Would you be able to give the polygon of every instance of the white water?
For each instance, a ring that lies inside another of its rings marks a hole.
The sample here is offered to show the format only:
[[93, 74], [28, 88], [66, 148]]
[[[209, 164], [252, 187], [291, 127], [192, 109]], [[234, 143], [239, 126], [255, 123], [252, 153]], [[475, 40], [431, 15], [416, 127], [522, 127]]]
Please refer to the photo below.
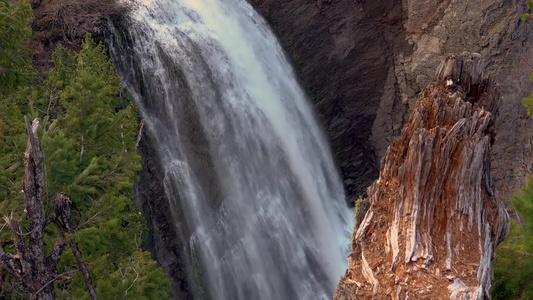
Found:
[[[115, 62], [122, 61], [123, 68], [118, 67], [128, 90], [134, 95], [164, 165], [166, 194], [171, 199], [176, 226], [181, 233], [185, 226], [193, 231], [187, 235], [191, 252], [199, 254], [200, 264], [190, 262], [188, 273], [202, 273], [195, 298], [208, 294], [213, 299], [329, 299], [345, 267], [346, 246], [351, 222], [350, 214], [344, 203], [344, 194], [327, 145], [306, 98], [277, 40], [261, 17], [243, 0], [128, 0], [134, 8], [127, 17], [127, 47], [115, 38], [112, 52]], [[208, 146], [206, 157], [199, 155], [190, 130], [196, 134], [205, 136]], [[208, 184], [207, 176], [216, 178], [216, 184]]]

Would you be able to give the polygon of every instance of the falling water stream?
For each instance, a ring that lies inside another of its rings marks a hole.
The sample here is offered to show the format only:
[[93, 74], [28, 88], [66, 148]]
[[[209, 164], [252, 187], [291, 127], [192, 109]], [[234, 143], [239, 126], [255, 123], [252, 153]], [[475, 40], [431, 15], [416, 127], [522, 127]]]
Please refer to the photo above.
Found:
[[189, 280], [203, 286], [193, 290], [195, 299], [329, 299], [340, 276], [344, 271], [350, 214], [344, 203], [344, 193], [327, 144], [306, 97], [276, 38], [265, 22], [245, 0], [126, 0], [132, 9], [124, 18], [121, 28], [115, 31], [109, 42], [112, 56], [124, 81], [125, 87], [136, 101], [163, 166], [165, 192], [170, 202], [177, 230], [187, 237], [188, 247], [196, 255], [187, 262]]

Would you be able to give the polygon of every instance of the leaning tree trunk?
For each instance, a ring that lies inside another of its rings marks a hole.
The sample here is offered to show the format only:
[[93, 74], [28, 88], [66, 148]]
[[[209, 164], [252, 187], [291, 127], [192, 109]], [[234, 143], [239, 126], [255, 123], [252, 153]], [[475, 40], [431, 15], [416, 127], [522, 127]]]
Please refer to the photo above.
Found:
[[4, 252], [3, 248], [0, 249], [0, 262], [4, 268], [18, 279], [28, 294], [28, 299], [54, 299], [53, 281], [55, 276], [55, 268], [50, 268], [50, 263], [56, 263], [64, 244], [59, 240], [57, 245], [53, 248], [51, 256], [47, 258], [45, 251], [43, 234], [44, 224], [42, 198], [43, 180], [43, 155], [37, 139], [38, 120], [35, 120], [32, 125], [29, 120], [25, 118], [28, 138], [24, 161], [25, 165], [25, 171], [23, 183], [26, 215], [29, 221], [29, 239], [26, 243], [19, 221], [12, 215], [4, 217], [13, 237], [13, 242], [17, 255]]
[[495, 248], [509, 232], [509, 217], [501, 202], [495, 199], [490, 173], [490, 150], [494, 139], [492, 107], [497, 96], [489, 81], [483, 79], [483, 63], [479, 56], [463, 54], [460, 58], [450, 57], [443, 61], [437, 73], [437, 81], [429, 85], [420, 95], [410, 119], [402, 131], [401, 138], [390, 146], [381, 164], [380, 177], [370, 188], [368, 197], [369, 207], [365, 214], [357, 213], [365, 218], [356, 221], [357, 226], [353, 238], [353, 252], [348, 258], [349, 268], [337, 288], [333, 299], [371, 299], [374, 295], [384, 299], [478, 299], [490, 298], [493, 276], [491, 263]]

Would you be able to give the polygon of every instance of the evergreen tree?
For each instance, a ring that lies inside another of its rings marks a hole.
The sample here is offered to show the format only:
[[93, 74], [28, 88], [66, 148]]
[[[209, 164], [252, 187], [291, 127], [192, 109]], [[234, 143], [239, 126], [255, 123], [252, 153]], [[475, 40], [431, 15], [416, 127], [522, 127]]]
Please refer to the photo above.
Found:
[[23, 117], [17, 106], [9, 103], [0, 101], [0, 212], [8, 212], [15, 208], [17, 203], [21, 203], [22, 199], [21, 191], [22, 189], [21, 180], [23, 173], [23, 155], [27, 140], [23, 121]]
[[524, 225], [520, 226], [512, 222], [511, 232], [508, 238], [498, 247], [493, 265], [494, 265], [494, 275], [495, 279], [494, 284], [493, 295], [494, 299], [533, 299], [533, 176], [521, 192], [513, 195], [513, 203]]
[[32, 12], [28, 3], [24, 1], [16, 2], [11, 5], [6, 1], [0, 0], [0, 210], [4, 212], [10, 211], [16, 207], [16, 202], [22, 200], [21, 190], [22, 184], [21, 180], [23, 172], [23, 155], [26, 144], [26, 137], [22, 115], [18, 106], [14, 104], [17, 97], [17, 91], [29, 82], [32, 74], [31, 69], [31, 53], [27, 48], [28, 38], [32, 31], [28, 27], [31, 20]]
[[[57, 87], [59, 100], [57, 106], [63, 110], [56, 118], [50, 121], [50, 127], [43, 135], [48, 186], [51, 196], [62, 192], [72, 200], [72, 227], [77, 230], [71, 236], [76, 242], [85, 261], [91, 262], [89, 268], [99, 298], [116, 299], [137, 297], [159, 299], [168, 293], [169, 280], [154, 264], [147, 254], [140, 249], [141, 238], [145, 229], [143, 220], [138, 209], [131, 202], [132, 183], [136, 171], [140, 170], [139, 158], [135, 150], [134, 137], [136, 133], [136, 108], [130, 104], [124, 104], [118, 96], [120, 80], [106, 54], [103, 46], [94, 42], [91, 37], [87, 35], [80, 52], [72, 56], [64, 49], [59, 49], [55, 57], [58, 62], [50, 74], [50, 84], [54, 83]], [[76, 273], [70, 282], [57, 285], [64, 295], [77, 295], [77, 299], [87, 298], [81, 273]], [[58, 264], [59, 271], [68, 272], [75, 264], [74, 253], [69, 251]]]
[[[145, 229], [144, 221], [139, 211], [132, 203], [132, 183], [140, 166], [134, 143], [136, 131], [136, 108], [118, 97], [120, 79], [106, 55], [104, 47], [87, 36], [79, 53], [73, 53], [60, 46], [53, 56], [55, 67], [48, 73], [42, 86], [32, 82], [29, 52], [24, 48], [29, 32], [26, 26], [31, 19], [31, 10], [24, 0], [9, 6], [5, 0], [0, 0], [0, 208], [11, 234], [6, 230], [1, 233], [0, 261], [3, 283], [1, 295], [10, 298], [49, 298], [82, 299], [96, 298], [89, 291], [94, 290], [100, 299], [159, 299], [168, 297], [170, 280], [140, 246]], [[23, 114], [40, 118], [39, 132], [33, 130], [28, 122], [24, 127]], [[25, 178], [33, 178], [22, 187], [22, 178], [25, 171]], [[26, 150], [26, 168], [23, 163], [25, 146]], [[17, 269], [25, 264], [34, 267]]]
[[18, 1], [11, 5], [6, 0], [0, 0], [0, 94], [0, 98], [8, 94], [31, 77], [31, 53], [27, 48], [28, 38], [32, 31], [27, 27], [31, 20], [32, 12], [30, 5], [25, 1]]

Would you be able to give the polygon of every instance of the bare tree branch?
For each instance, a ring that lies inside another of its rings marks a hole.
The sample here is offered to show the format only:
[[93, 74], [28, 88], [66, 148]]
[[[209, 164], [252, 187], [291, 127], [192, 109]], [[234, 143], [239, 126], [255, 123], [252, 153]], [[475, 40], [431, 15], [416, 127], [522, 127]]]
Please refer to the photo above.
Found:
[[30, 224], [30, 235], [29, 250], [31, 254], [34, 266], [38, 272], [45, 272], [45, 255], [43, 231], [43, 214], [42, 195], [44, 178], [43, 167], [43, 155], [37, 137], [37, 130], [39, 123], [37, 118], [32, 123], [25, 117], [26, 128], [28, 136], [28, 141], [25, 156], [25, 160], [24, 191], [27, 218]]
[[140, 143], [144, 128], [145, 124], [145, 119], [142, 119], [140, 123], [140, 126], [136, 141], [135, 146], [135, 148], [138, 148]]
[[[31, 259], [28, 253], [28, 250], [24, 242], [23, 236], [20, 227], [19, 221], [15, 219], [12, 212], [10, 216], [5, 216], [4, 219], [10, 230], [12, 234], [15, 248], [17, 252], [17, 255], [19, 259], [19, 263], [21, 266], [21, 275], [27, 275], [27, 271], [31, 270]], [[21, 276], [22, 280], [26, 282], [30, 280], [27, 276]]]
[[[65, 247], [64, 234], [73, 232], [70, 227], [71, 207], [72, 201], [62, 193], [54, 197], [54, 202], [52, 210], [48, 217], [48, 222], [52, 222], [61, 230], [62, 234], [58, 236], [55, 244], [49, 259], [53, 267], [57, 263]], [[83, 277], [90, 296], [92, 300], [96, 300], [96, 294], [90, 274], [85, 264], [81, 254], [73, 238], [71, 239], [69, 245], [74, 255], [81, 273]]]
[[79, 271], [77, 270], [70, 270], [72, 271], [65, 272], [58, 275], [53, 278], [46, 283], [32, 295], [38, 299], [38, 294], [51, 283], [56, 280], [68, 274], [73, 273]]
[[135, 278], [128, 288], [124, 291], [124, 295], [125, 297], [128, 292], [133, 286], [138, 279], [139, 277], [139, 273], [134, 269], [136, 268], [132, 268], [135, 273], [136, 273], [136, 277]]
[[22, 281], [22, 266], [19, 259], [13, 255], [9, 253], [6, 253], [0, 246], [0, 263], [4, 269], [6, 269], [9, 273], [13, 275], [20, 281]]
[[58, 234], [54, 245], [50, 254], [47, 258], [47, 263], [49, 267], [54, 268], [57, 264], [66, 246], [65, 240], [63, 234]]
[[87, 288], [89, 293], [92, 300], [96, 300], [97, 298], [95, 290], [90, 275], [81, 255], [81, 254], [74, 240], [72, 238], [69, 243], [71, 249], [74, 255], [81, 272], [85, 282]]

